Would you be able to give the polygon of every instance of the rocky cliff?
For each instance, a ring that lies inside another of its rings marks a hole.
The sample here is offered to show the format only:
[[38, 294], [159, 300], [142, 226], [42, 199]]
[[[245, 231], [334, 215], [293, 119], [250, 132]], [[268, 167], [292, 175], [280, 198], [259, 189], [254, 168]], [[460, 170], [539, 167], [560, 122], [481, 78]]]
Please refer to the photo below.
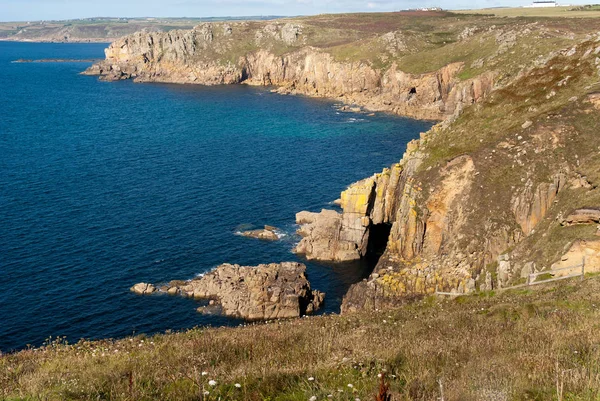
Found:
[[277, 91], [333, 98], [374, 110], [443, 121], [409, 144], [400, 162], [350, 186], [339, 198], [342, 211], [300, 212], [296, 217], [303, 238], [294, 251], [315, 260], [344, 261], [376, 256], [380, 258], [370, 278], [353, 286], [344, 299], [343, 311], [392, 305], [412, 296], [444, 292], [461, 293], [502, 287], [521, 282], [528, 272], [541, 271], [584, 254], [595, 254], [595, 220], [579, 224], [563, 224], [575, 210], [592, 210], [600, 206], [598, 142], [594, 127], [600, 124], [598, 70], [600, 59], [599, 22], [594, 20], [555, 20], [533, 21], [485, 19], [437, 13], [433, 16], [373, 15], [351, 18], [347, 16], [324, 16], [267, 23], [202, 24], [191, 30], [162, 33], [137, 33], [113, 43], [106, 51], [107, 59], [86, 71], [104, 79], [209, 84], [247, 84], [277, 86]]
[[139, 82], [168, 82], [210, 85], [246, 83], [252, 85], [278, 86], [278, 92], [333, 98], [374, 111], [385, 111], [425, 119], [442, 119], [483, 98], [493, 87], [495, 73], [491, 70], [469, 79], [459, 79], [458, 75], [464, 67], [464, 62], [451, 63], [431, 72], [416, 74], [405, 72], [393, 60], [388, 66], [378, 66], [367, 60], [340, 61], [329, 50], [310, 45], [302, 24], [284, 21], [277, 23], [205, 23], [186, 31], [154, 32], [139, 32], [112, 43], [106, 51], [106, 60], [91, 67], [85, 74], [98, 75], [107, 80], [134, 79]]
[[[370, 278], [353, 286], [344, 299], [343, 310], [350, 311], [362, 308], [377, 308], [400, 302], [407, 296], [440, 292], [464, 293], [479, 290], [489, 290], [525, 282], [530, 273], [574, 266], [584, 261], [587, 272], [598, 271], [597, 209], [600, 199], [596, 184], [599, 144], [594, 132], [600, 116], [594, 104], [598, 73], [600, 42], [594, 38], [554, 54], [545, 63], [527, 71], [512, 83], [492, 94], [489, 99], [448, 125], [440, 124], [411, 144], [402, 161], [390, 169], [353, 185], [342, 194], [342, 221], [362, 219], [362, 237], [369, 237], [380, 224], [391, 224], [386, 249]], [[359, 256], [369, 247], [362, 238], [353, 244]]]

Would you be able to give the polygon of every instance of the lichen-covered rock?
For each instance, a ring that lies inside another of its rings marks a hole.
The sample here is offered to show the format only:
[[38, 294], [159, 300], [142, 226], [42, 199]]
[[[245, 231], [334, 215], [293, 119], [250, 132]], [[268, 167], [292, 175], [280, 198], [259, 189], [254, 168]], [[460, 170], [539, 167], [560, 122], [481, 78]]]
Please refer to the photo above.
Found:
[[211, 272], [203, 276], [169, 288], [176, 288], [176, 292], [182, 295], [202, 299], [216, 300], [224, 315], [252, 320], [262, 320], [297, 317], [318, 310], [323, 303], [325, 294], [316, 290], [312, 290], [305, 274], [306, 266], [300, 263], [290, 262], [285, 262], [278, 264], [263, 264], [255, 267], [225, 264], [219, 266]]

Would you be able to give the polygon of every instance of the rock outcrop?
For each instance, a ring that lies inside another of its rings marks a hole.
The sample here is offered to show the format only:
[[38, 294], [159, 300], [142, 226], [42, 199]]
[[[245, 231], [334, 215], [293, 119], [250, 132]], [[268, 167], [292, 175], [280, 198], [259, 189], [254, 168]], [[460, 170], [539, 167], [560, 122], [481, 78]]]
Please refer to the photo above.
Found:
[[[335, 98], [349, 104], [357, 104], [373, 111], [385, 111], [418, 118], [435, 120], [456, 114], [465, 106], [481, 100], [493, 87], [495, 74], [490, 71], [476, 77], [464, 80], [458, 79], [458, 74], [463, 68], [463, 63], [453, 63], [433, 72], [422, 74], [411, 74], [401, 71], [396, 63], [383, 70], [363, 61], [340, 61], [324, 50], [304, 44], [301, 25], [294, 24], [271, 24], [255, 27], [255, 35], [249, 34], [236, 40], [248, 41], [246, 51], [240, 52], [230, 32], [249, 31], [246, 23], [212, 24], [206, 23], [187, 31], [155, 32], [139, 32], [112, 43], [106, 51], [106, 60], [92, 66], [85, 73], [91, 75], [99, 75], [106, 80], [134, 79], [139, 82], [158, 82], [189, 83], [209, 85], [245, 83], [253, 85], [276, 85], [280, 93], [302, 94], [319, 97]], [[288, 51], [281, 54], [269, 50], [274, 40], [288, 47]]]
[[279, 240], [279, 236], [277, 233], [278, 229], [276, 227], [265, 225], [263, 229], [250, 230], [241, 232], [240, 235], [246, 237], [264, 240], [269, 241], [275, 241]]
[[145, 295], [151, 294], [157, 291], [156, 287], [151, 284], [145, 283], [138, 283], [129, 289], [136, 294]]
[[600, 223], [600, 209], [585, 208], [583, 209], [578, 209], [569, 214], [562, 222], [562, 224], [567, 226], [571, 225], [580, 224], [595, 224]]
[[[518, 30], [507, 27], [465, 30], [443, 56], [452, 55], [445, 66], [437, 63], [421, 68], [418, 58], [401, 58], [412, 51], [411, 38], [396, 30], [378, 35], [356, 45], [361, 50], [377, 48], [388, 53], [384, 57], [365, 59], [343, 55], [348, 48], [311, 45], [307, 38], [314, 27], [284, 26], [283, 22], [269, 25], [204, 24], [191, 31], [134, 34], [112, 44], [106, 53], [107, 59], [87, 71], [107, 79], [210, 84], [231, 83], [277, 86], [276, 92], [334, 98], [365, 110], [385, 111], [421, 118], [445, 120], [409, 144], [402, 160], [379, 173], [351, 185], [340, 196], [341, 211], [301, 212], [296, 217], [302, 239], [294, 250], [314, 260], [347, 261], [373, 256], [380, 257], [370, 278], [352, 286], [343, 301], [342, 311], [385, 307], [415, 296], [445, 292], [460, 294], [510, 285], [536, 271], [545, 271], [577, 240], [589, 241], [596, 228], [587, 223], [596, 222], [594, 213], [569, 213], [600, 202], [598, 190], [597, 134], [591, 127], [600, 125], [598, 96], [592, 93], [600, 73], [600, 36], [555, 35], [549, 28], [537, 35], [530, 27]], [[228, 41], [241, 29], [248, 40], [241, 49]], [[547, 53], [548, 39], [565, 44], [565, 48]], [[177, 287], [175, 291], [195, 295], [194, 287]], [[479, 45], [487, 49], [475, 60], [470, 60]], [[470, 56], [466, 58], [452, 52], [464, 47]], [[197, 291], [202, 297], [216, 292]], [[540, 51], [532, 57], [531, 45]], [[547, 44], [538, 48], [536, 40]]]
[[[172, 282], [166, 286], [165, 291], [171, 294], [178, 294], [199, 299], [208, 299], [214, 301], [211, 307], [218, 305], [224, 315], [251, 320], [263, 320], [296, 317], [311, 313], [319, 309], [323, 302], [325, 294], [316, 290], [311, 290], [310, 284], [305, 275], [306, 266], [302, 264], [293, 262], [285, 262], [278, 264], [263, 264], [255, 267], [226, 264], [221, 265], [206, 275], [186, 282]], [[201, 307], [200, 312], [205, 308]]]

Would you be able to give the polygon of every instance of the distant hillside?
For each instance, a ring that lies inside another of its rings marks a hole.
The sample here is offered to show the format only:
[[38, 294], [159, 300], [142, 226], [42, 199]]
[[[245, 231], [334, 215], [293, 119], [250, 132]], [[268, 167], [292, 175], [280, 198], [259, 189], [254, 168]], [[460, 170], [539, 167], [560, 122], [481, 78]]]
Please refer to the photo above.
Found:
[[218, 17], [196, 18], [111, 18], [105, 17], [58, 21], [5, 22], [0, 22], [0, 40], [44, 42], [111, 42], [123, 36], [144, 30], [161, 32], [176, 29], [189, 29], [201, 22], [253, 20], [268, 20], [281, 18], [277, 16], [249, 16], [247, 17]]

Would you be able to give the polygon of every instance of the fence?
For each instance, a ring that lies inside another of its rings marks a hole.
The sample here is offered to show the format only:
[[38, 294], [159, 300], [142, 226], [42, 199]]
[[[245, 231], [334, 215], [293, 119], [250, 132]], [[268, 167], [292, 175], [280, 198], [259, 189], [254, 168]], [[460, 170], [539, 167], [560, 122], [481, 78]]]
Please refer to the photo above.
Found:
[[[579, 277], [583, 280], [585, 275], [585, 257], [580, 264], [569, 266], [567, 267], [534, 273], [529, 274], [527, 278], [527, 282], [523, 284], [495, 289], [495, 291], [502, 291], [507, 290], [527, 287], [535, 285], [548, 283], [572, 278]], [[537, 281], [537, 277], [545, 275], [550, 275], [554, 276], [557, 272], [571, 270], [581, 269], [574, 273], [563, 276], [553, 277], [548, 279]], [[456, 296], [465, 295], [465, 294], [450, 292], [442, 292], [436, 291], [435, 294], [445, 296]]]

